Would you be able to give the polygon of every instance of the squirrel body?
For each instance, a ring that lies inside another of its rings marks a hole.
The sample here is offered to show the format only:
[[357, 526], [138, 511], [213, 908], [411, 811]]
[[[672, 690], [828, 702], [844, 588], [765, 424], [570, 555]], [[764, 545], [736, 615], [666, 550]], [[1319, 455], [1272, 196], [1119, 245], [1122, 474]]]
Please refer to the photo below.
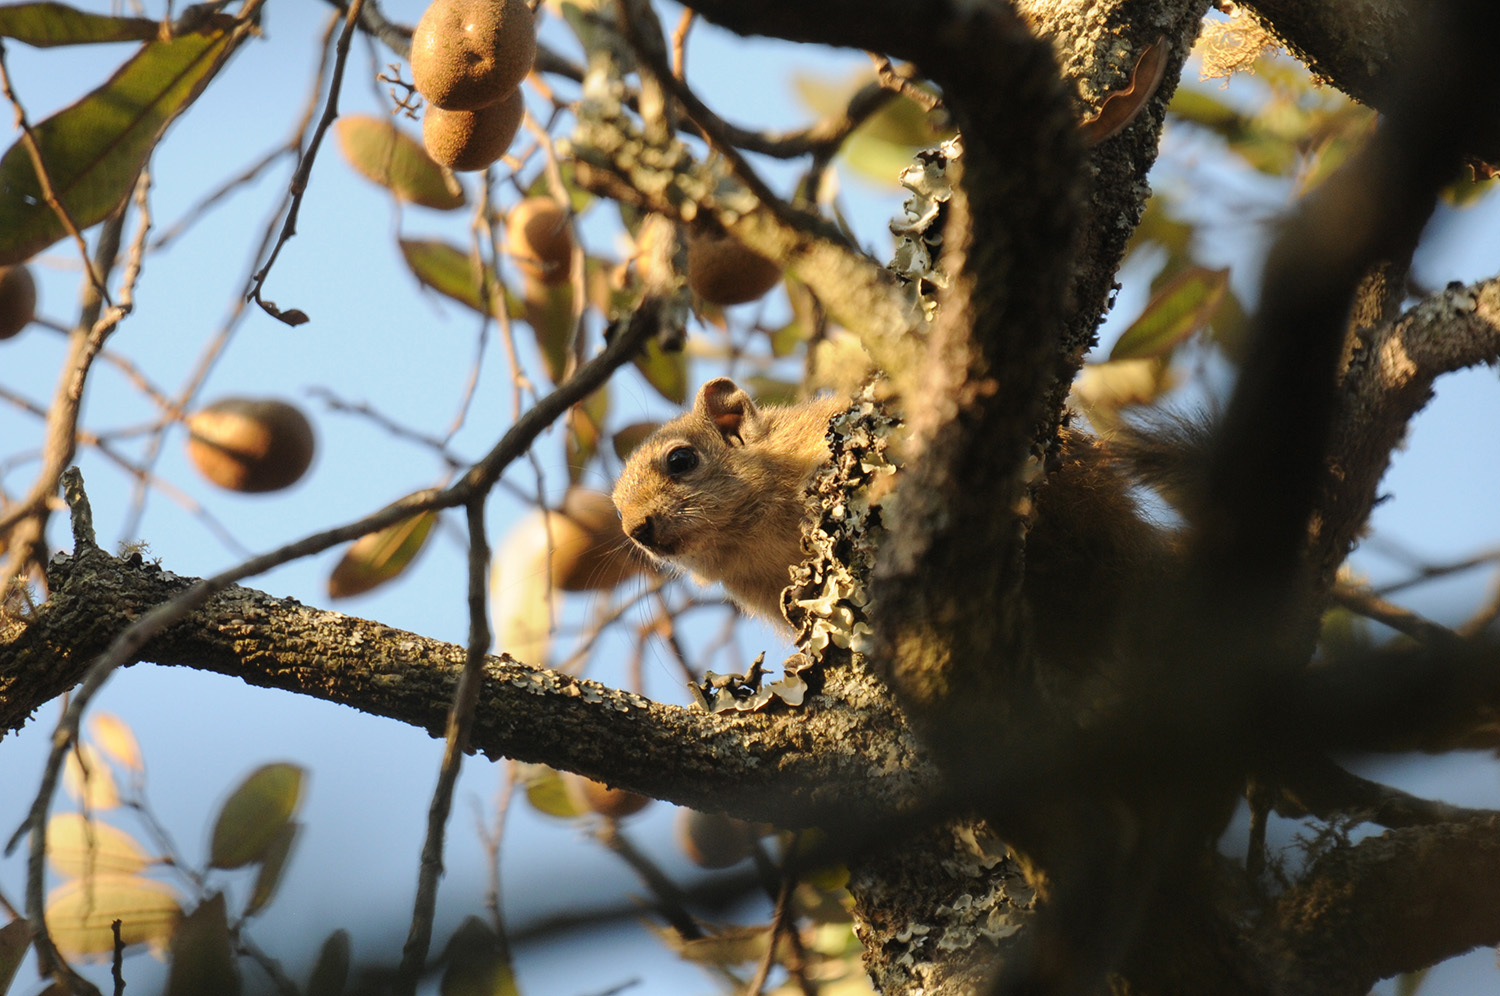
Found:
[[703, 384], [690, 410], [663, 425], [632, 453], [612, 493], [624, 533], [651, 559], [685, 568], [702, 584], [721, 582], [733, 600], [750, 613], [785, 624], [781, 611], [781, 593], [790, 581], [790, 569], [803, 561], [802, 524], [807, 515], [804, 493], [815, 471], [830, 458], [825, 439], [831, 418], [849, 407], [847, 400], [820, 397], [792, 406], [756, 406], [745, 391], [726, 377]]
[[[735, 382], [721, 377], [702, 386], [690, 411], [664, 425], [633, 452], [612, 494], [627, 536], [652, 559], [683, 567], [703, 583], [722, 582], [731, 597], [749, 612], [785, 624], [780, 600], [793, 568], [803, 561], [802, 526], [808, 514], [805, 492], [816, 469], [830, 458], [826, 436], [831, 418], [848, 408], [845, 399], [817, 398], [794, 406], [758, 408]], [[1049, 473], [1036, 492], [1028, 540], [1023, 590], [1039, 652], [1062, 663], [1113, 652], [1144, 581], [1157, 573], [1169, 555], [1170, 534], [1146, 520], [1137, 501], [1130, 467], [1154, 452], [1150, 436], [1126, 438], [1123, 459], [1086, 432], [1064, 428], [1049, 462]]]

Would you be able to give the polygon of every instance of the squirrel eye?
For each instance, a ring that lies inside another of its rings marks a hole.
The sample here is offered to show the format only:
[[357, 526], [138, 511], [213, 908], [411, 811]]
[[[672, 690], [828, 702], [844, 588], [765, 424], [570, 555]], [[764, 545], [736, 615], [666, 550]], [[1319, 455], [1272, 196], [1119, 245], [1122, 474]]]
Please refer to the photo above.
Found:
[[670, 451], [665, 458], [665, 465], [668, 473], [673, 476], [679, 476], [695, 469], [699, 464], [699, 456], [693, 448], [688, 446], [680, 446]]

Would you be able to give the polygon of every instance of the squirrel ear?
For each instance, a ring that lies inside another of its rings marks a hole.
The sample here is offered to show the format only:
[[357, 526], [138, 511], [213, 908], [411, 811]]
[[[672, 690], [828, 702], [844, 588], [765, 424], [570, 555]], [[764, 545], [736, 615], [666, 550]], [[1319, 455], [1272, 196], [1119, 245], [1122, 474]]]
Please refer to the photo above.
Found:
[[712, 421], [726, 442], [741, 439], [741, 426], [747, 420], [755, 418], [758, 414], [754, 404], [744, 390], [728, 378], [718, 378], [703, 385], [697, 395], [694, 406], [694, 412]]

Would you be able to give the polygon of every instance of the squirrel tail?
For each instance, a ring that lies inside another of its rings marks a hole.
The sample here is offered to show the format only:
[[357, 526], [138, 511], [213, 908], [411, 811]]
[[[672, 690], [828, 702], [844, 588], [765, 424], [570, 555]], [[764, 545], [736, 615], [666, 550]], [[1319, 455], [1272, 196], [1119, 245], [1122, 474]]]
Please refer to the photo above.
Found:
[[1181, 514], [1189, 518], [1202, 506], [1203, 489], [1215, 431], [1215, 420], [1209, 412], [1200, 410], [1191, 412], [1153, 412], [1149, 417], [1122, 423], [1108, 438], [1106, 446], [1120, 468], [1134, 481], [1151, 489]]

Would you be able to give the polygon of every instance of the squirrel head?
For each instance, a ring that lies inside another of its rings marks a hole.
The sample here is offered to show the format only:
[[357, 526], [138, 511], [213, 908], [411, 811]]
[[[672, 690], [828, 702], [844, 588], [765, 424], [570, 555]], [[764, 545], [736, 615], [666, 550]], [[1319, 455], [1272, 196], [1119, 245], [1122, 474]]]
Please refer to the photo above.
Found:
[[710, 579], [718, 578], [712, 566], [736, 507], [751, 498], [750, 491], [767, 482], [759, 481], [745, 451], [760, 438], [761, 413], [744, 391], [729, 378], [718, 378], [702, 386], [691, 409], [660, 428], [632, 453], [611, 495], [621, 518], [622, 530], [636, 545], [655, 560], [671, 561]]
[[831, 417], [848, 404], [834, 398], [816, 399], [789, 407], [757, 407], [744, 390], [725, 377], [704, 384], [689, 411], [662, 426], [632, 453], [612, 493], [624, 533], [654, 561], [670, 563], [690, 572], [702, 583], [722, 582], [735, 601], [750, 612], [772, 620], [780, 620], [780, 593], [789, 581], [789, 569], [802, 560], [801, 531], [808, 510], [803, 495], [813, 471], [829, 457], [825, 438]]

